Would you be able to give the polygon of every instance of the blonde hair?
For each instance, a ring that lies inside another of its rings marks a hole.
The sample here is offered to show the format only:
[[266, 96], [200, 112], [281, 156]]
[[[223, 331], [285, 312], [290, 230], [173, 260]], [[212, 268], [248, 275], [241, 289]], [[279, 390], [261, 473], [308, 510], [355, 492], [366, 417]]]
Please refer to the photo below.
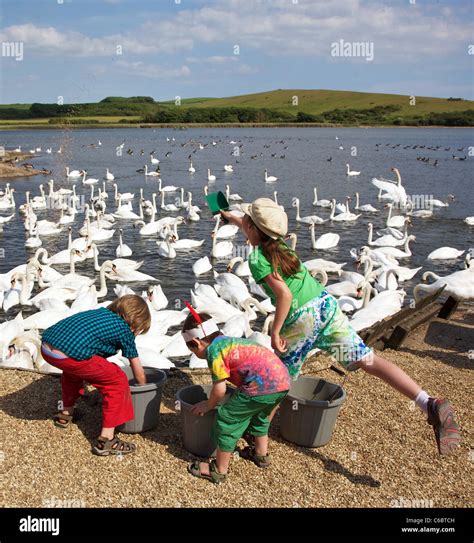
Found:
[[130, 294], [118, 298], [106, 308], [117, 314], [127, 322], [135, 335], [143, 334], [149, 331], [151, 324], [151, 315], [146, 301], [138, 295]]

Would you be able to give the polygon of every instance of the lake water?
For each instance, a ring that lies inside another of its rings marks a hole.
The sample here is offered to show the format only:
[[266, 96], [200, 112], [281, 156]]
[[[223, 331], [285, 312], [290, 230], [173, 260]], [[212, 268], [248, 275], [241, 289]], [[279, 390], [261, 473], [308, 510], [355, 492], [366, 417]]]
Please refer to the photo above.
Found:
[[[384, 227], [387, 211], [377, 199], [378, 190], [370, 183], [373, 177], [395, 178], [390, 167], [399, 168], [404, 186], [409, 195], [431, 195], [443, 201], [451, 193], [457, 199], [447, 208], [437, 209], [431, 219], [412, 218], [411, 232], [418, 238], [412, 246], [414, 256], [400, 262], [410, 267], [423, 266], [423, 271], [432, 270], [443, 275], [462, 268], [462, 259], [433, 263], [425, 260], [428, 253], [442, 245], [468, 250], [472, 246], [474, 229], [462, 221], [465, 217], [474, 215], [473, 180], [473, 156], [463, 161], [453, 160], [452, 155], [464, 157], [473, 143], [473, 129], [338, 129], [298, 128], [218, 129], [179, 129], [99, 129], [6, 131], [1, 133], [0, 144], [11, 150], [21, 144], [23, 150], [41, 147], [43, 152], [31, 162], [36, 166], [52, 170], [52, 176], [38, 176], [8, 180], [16, 190], [17, 214], [0, 235], [0, 248], [4, 249], [4, 258], [0, 260], [1, 274], [24, 262], [35, 252], [24, 248], [26, 234], [18, 208], [25, 200], [25, 190], [38, 196], [40, 183], [46, 184], [51, 177], [55, 180], [55, 189], [72, 186], [74, 182], [66, 179], [65, 168], [86, 169], [89, 177], [103, 178], [107, 166], [114, 175], [120, 191], [135, 193], [134, 209], [137, 213], [139, 190], [142, 186], [147, 200], [159, 185], [154, 179], [135, 172], [149, 162], [149, 153], [155, 149], [164, 185], [177, 185], [193, 192], [193, 203], [203, 208], [202, 221], [189, 223], [179, 228], [181, 238], [205, 239], [204, 245], [196, 250], [179, 252], [176, 259], [169, 260], [158, 257], [155, 237], [141, 237], [130, 221], [118, 221], [117, 226], [124, 228], [124, 240], [133, 250], [133, 259], [146, 261], [140, 270], [158, 278], [171, 303], [178, 297], [189, 297], [189, 292], [196, 280], [191, 270], [192, 262], [211, 252], [210, 232], [214, 224], [204, 202], [203, 188], [207, 181], [207, 167], [218, 177], [210, 190], [224, 190], [227, 183], [247, 201], [263, 196], [271, 197], [277, 189], [279, 203], [285, 206], [290, 218], [290, 230], [298, 235], [297, 249], [302, 260], [320, 257], [350, 264], [345, 269], [353, 269], [349, 249], [367, 244], [367, 224], [373, 222], [375, 230]], [[329, 222], [316, 226], [316, 236], [329, 232], [338, 233], [342, 239], [336, 248], [326, 251], [312, 251], [309, 227], [295, 221], [295, 209], [291, 207], [292, 197], [299, 196], [301, 203], [301, 215], [316, 214], [327, 219], [329, 210], [312, 206], [315, 185], [320, 199], [336, 198], [339, 203], [358, 190], [362, 204], [370, 203], [380, 210], [378, 214], [364, 214], [354, 223]], [[43, 246], [52, 254], [67, 247], [67, 227], [62, 235], [43, 238]], [[111, 242], [100, 242], [100, 261], [114, 256], [118, 240], [118, 231]], [[197, 173], [190, 175], [188, 156], [197, 146], [183, 144], [191, 140], [209, 145], [191, 155]], [[58, 210], [37, 211], [38, 219], [59, 220]], [[93, 275], [92, 260], [76, 265], [77, 273]], [[413, 285], [422, 280], [420, 272], [412, 281], [402, 284], [410, 297]], [[109, 195], [107, 212], [114, 212], [112, 183], [107, 183]], [[362, 174], [358, 178], [346, 177], [346, 163]], [[77, 194], [89, 196], [91, 189], [76, 181]], [[279, 179], [275, 184], [264, 183], [264, 169]], [[77, 214], [73, 229], [74, 239], [85, 217]], [[235, 173], [224, 173], [223, 164], [233, 164]], [[139, 292], [147, 285], [130, 283], [130, 287]], [[123, 153], [119, 156], [115, 148], [125, 141]], [[244, 239], [240, 233], [234, 242], [243, 247]], [[210, 282], [213, 276], [207, 273], [198, 280]], [[217, 262], [217, 271], [225, 271], [225, 262]], [[94, 149], [86, 146], [99, 140], [103, 143]], [[417, 160], [419, 156], [432, 158], [428, 164]], [[46, 154], [46, 147], [53, 147], [53, 154]], [[413, 145], [425, 145], [423, 149], [412, 149]], [[131, 157], [125, 151], [130, 148], [135, 152]], [[60, 272], [67, 272], [67, 267], [57, 267]], [[171, 203], [175, 197], [167, 196], [167, 203]], [[114, 296], [109, 282], [109, 298]], [[55, 153], [62, 144], [63, 154]], [[233, 155], [238, 145], [240, 156]], [[1, 191], [7, 180], [1, 179]], [[437, 151], [426, 148], [441, 146]], [[5, 314], [0, 312], [0, 320], [4, 320]], [[434, 159], [438, 159], [438, 166], [433, 166]]]

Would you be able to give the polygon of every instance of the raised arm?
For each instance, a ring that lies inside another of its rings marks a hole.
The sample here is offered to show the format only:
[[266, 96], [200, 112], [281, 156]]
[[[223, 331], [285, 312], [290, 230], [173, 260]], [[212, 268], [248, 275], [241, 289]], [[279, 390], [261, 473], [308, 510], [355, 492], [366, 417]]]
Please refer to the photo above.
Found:
[[243, 217], [238, 217], [230, 212], [226, 211], [220, 211], [221, 216], [232, 224], [237, 225], [241, 230], [243, 226]]

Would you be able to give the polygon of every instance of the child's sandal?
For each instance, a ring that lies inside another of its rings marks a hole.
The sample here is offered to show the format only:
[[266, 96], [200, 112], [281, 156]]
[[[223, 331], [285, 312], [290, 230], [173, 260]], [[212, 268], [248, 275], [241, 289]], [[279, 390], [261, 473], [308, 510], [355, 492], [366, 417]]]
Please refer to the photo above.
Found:
[[461, 439], [459, 427], [455, 420], [453, 409], [449, 401], [445, 400], [430, 398], [428, 402], [428, 423], [433, 426], [439, 453], [445, 455], [451, 453], [455, 448], [459, 446]]
[[68, 415], [60, 411], [53, 416], [54, 425], [59, 428], [66, 428], [69, 426], [73, 419], [73, 415]]
[[256, 454], [254, 447], [247, 447], [241, 450], [239, 454], [241, 458], [247, 459], [254, 462], [258, 467], [263, 468], [268, 468], [271, 464], [271, 454], [264, 455], [260, 455]]
[[135, 444], [124, 441], [120, 439], [116, 436], [110, 440], [106, 439], [101, 436], [97, 440], [97, 444], [93, 447], [92, 452], [97, 455], [101, 456], [116, 455], [122, 455], [129, 454], [135, 452], [136, 448]]
[[222, 474], [217, 471], [216, 461], [214, 459], [207, 463], [209, 466], [209, 475], [201, 472], [200, 466], [201, 462], [197, 460], [192, 463], [188, 466], [188, 472], [197, 478], [201, 478], [209, 480], [215, 484], [219, 484], [225, 481], [226, 477], [226, 474]]

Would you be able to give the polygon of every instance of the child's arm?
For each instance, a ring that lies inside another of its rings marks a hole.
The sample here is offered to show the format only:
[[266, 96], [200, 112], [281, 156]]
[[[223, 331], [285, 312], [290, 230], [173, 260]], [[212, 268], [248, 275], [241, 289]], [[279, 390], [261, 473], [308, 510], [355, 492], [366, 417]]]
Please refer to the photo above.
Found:
[[275, 315], [272, 327], [272, 336], [271, 334], [272, 347], [279, 352], [285, 352], [287, 349], [287, 343], [285, 339], [280, 337], [280, 331], [291, 307], [292, 299], [293, 298], [291, 292], [286, 284], [278, 273], [273, 273], [266, 276], [264, 280], [274, 293], [276, 297], [276, 308]]
[[243, 217], [239, 217], [230, 212], [224, 211], [220, 211], [221, 216], [227, 220], [231, 223], [238, 226], [241, 230], [242, 229]]
[[136, 383], [136, 384], [141, 385], [146, 384], [146, 378], [140, 359], [137, 357], [129, 359]]
[[226, 383], [224, 379], [220, 381], [216, 382], [213, 386], [208, 400], [203, 401], [193, 406], [191, 410], [193, 414], [202, 416], [216, 407], [219, 402], [225, 397], [226, 391]]

